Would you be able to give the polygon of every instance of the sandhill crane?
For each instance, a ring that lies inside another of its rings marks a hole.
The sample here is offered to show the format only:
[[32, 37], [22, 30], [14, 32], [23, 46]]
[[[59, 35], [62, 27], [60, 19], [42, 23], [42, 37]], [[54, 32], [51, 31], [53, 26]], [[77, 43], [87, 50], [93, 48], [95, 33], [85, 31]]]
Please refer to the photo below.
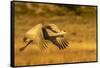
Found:
[[59, 28], [54, 24], [45, 24], [41, 23], [43, 24], [39, 24], [29, 30], [26, 34], [24, 38], [25, 39], [23, 39], [26, 44], [24, 47], [20, 48], [20, 51], [23, 51], [29, 44], [33, 42], [38, 43], [36, 44], [42, 46], [42, 48], [47, 48], [49, 44], [46, 43], [49, 41], [50, 41], [60, 49], [63, 49], [67, 47], [68, 46], [68, 42], [65, 40], [64, 35], [65, 33], [66, 35], [66, 32], [59, 30]]

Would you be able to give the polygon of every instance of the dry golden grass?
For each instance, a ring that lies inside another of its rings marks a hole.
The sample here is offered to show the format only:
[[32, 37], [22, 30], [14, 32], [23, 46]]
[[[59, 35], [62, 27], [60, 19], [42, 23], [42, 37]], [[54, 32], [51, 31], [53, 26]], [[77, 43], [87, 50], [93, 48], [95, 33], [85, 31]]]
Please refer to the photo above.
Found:
[[[70, 12], [66, 12], [67, 14], [61, 16], [57, 15], [52, 15], [48, 14], [47, 16], [35, 15], [30, 12], [30, 10], [25, 13], [17, 13], [16, 11], [15, 18], [15, 49], [15, 65], [18, 66], [31, 65], [48, 64], [64, 63], [81, 62], [96, 61], [96, 12], [94, 9], [89, 11], [91, 11], [91, 13], [85, 13], [87, 12], [80, 14], [82, 15], [76, 15]], [[19, 51], [19, 48], [23, 47], [25, 45], [23, 41], [22, 40], [24, 36], [25, 32], [37, 24], [42, 22], [44, 21], [48, 23], [52, 23], [55, 24], [61, 29], [66, 31], [67, 33], [65, 37], [69, 43], [69, 47], [63, 50], [59, 50], [54, 44], [50, 43], [48, 43], [48, 48], [41, 51], [37, 45], [33, 44], [30, 45], [22, 52]]]

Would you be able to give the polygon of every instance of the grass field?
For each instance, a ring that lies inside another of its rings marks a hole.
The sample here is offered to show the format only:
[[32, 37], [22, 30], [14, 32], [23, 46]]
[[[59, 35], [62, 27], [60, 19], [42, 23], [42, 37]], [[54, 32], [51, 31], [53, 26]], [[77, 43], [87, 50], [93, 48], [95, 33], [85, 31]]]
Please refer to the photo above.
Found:
[[[15, 65], [18, 66], [31, 65], [48, 64], [64, 63], [81, 62], [96, 61], [96, 7], [85, 6], [85, 9], [84, 6], [80, 10], [76, 9], [79, 11], [78, 14], [75, 8], [75, 10], [68, 10], [68, 7], [67, 10], [63, 10], [66, 8], [55, 5], [49, 4], [40, 5], [42, 6], [40, 7], [39, 5], [33, 4], [32, 8], [26, 7], [25, 7], [26, 5], [22, 3], [19, 3], [19, 6], [17, 3], [15, 6], [16, 10], [15, 8], [15, 46]], [[65, 36], [66, 40], [69, 42], [69, 46], [65, 49], [63, 50], [59, 50], [54, 44], [50, 43], [48, 43], [48, 48], [41, 51], [37, 45], [33, 44], [32, 44], [26, 48], [23, 52], [20, 52], [19, 49], [20, 48], [24, 46], [26, 46], [25, 45], [22, 39], [23, 39], [24, 35], [28, 30], [41, 22], [44, 22], [56, 24], [59, 28], [66, 31], [68, 33]], [[43, 10], [40, 11], [41, 7]], [[53, 7], [54, 7], [54, 9], [50, 8]], [[47, 13], [47, 9], [49, 9], [48, 11]], [[42, 7], [45, 6], [44, 8]], [[59, 10], [59, 14], [58, 12]]]

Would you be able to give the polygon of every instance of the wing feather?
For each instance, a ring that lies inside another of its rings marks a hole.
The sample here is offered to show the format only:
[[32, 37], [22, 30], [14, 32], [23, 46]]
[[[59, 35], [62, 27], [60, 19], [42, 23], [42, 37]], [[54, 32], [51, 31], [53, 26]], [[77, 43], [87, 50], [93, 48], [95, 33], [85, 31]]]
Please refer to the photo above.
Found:
[[[61, 32], [57, 26], [53, 24], [50, 24], [51, 28], [57, 32], [56, 35], [54, 32], [53, 34], [51, 30], [51, 32], [47, 30], [48, 33], [52, 33], [51, 34], [53, 37], [53, 39], [49, 40], [51, 39], [45, 39], [44, 36], [45, 36], [42, 30], [43, 25], [41, 24], [39, 24], [37, 25], [31, 29], [26, 33], [27, 37], [28, 38], [29, 38], [35, 41], [40, 48], [41, 49], [45, 49], [49, 46], [47, 46], [49, 41], [51, 41], [55, 44], [56, 44], [57, 47], [59, 47], [59, 49], [63, 49], [67, 47], [68, 46], [68, 42], [64, 39], [64, 37], [58, 35], [62, 35], [64, 35], [59, 32]], [[59, 33], [60, 33], [61, 34], [59, 34]]]
[[38, 33], [38, 43], [42, 49], [47, 48], [47, 41], [44, 37], [42, 29], [42, 27], [41, 27], [38, 32], [37, 35]]
[[25, 36], [30, 39], [34, 40], [37, 44], [39, 46], [42, 48], [46, 48], [47, 46], [47, 42], [44, 38], [44, 36], [42, 30], [42, 24], [39, 24], [35, 26], [28, 31], [27, 32]]
[[66, 48], [68, 45], [68, 44], [64, 38], [65, 37], [57, 37], [56, 39], [60, 45], [59, 45], [61, 48], [62, 49]]
[[49, 24], [49, 25], [54, 31], [59, 32], [60, 32], [60, 29], [54, 24]]

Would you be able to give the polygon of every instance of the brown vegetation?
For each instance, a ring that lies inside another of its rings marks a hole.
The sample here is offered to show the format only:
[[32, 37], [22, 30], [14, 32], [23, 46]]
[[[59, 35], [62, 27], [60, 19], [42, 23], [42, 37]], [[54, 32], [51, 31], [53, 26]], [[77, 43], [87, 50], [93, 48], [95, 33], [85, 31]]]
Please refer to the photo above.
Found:
[[[47, 64], [64, 63], [81, 62], [96, 61], [96, 7], [86, 6], [74, 6], [66, 5], [50, 4], [32, 3], [31, 4], [29, 3], [15, 2], [15, 46], [15, 65], [17, 66], [30, 65]], [[31, 28], [35, 25], [40, 23], [43, 22], [44, 22], [56, 24], [58, 26], [62, 29], [66, 31], [67, 33], [65, 37], [69, 43], [69, 47], [63, 50], [60, 50], [51, 43], [49, 43], [48, 48], [44, 50], [40, 51], [39, 47], [35, 46], [37, 45], [32, 44], [24, 51], [23, 52], [19, 52], [19, 48], [23, 47], [25, 45], [22, 40], [24, 36], [25, 33]]]

